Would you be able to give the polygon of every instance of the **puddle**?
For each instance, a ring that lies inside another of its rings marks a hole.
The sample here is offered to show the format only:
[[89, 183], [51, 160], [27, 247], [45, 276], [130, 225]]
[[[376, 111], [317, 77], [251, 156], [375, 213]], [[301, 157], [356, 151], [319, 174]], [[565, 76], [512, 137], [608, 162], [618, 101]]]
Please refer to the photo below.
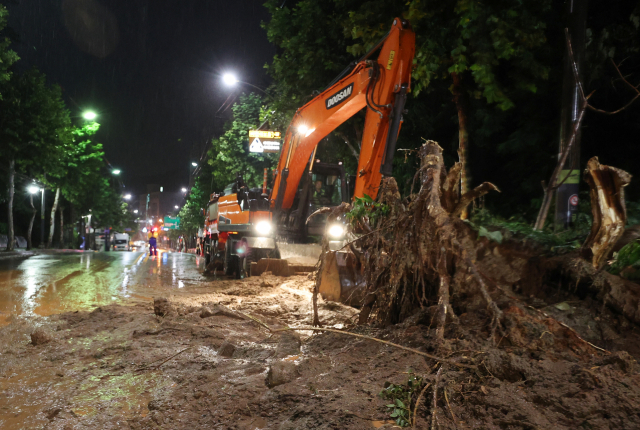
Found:
[[[401, 428], [400, 426], [394, 425], [392, 424], [395, 424], [395, 421], [388, 420], [382, 421], [375, 420], [370, 422], [374, 429], [375, 428], [381, 428], [386, 425], [386, 428]], [[393, 425], [394, 426], [389, 426], [389, 425]]]

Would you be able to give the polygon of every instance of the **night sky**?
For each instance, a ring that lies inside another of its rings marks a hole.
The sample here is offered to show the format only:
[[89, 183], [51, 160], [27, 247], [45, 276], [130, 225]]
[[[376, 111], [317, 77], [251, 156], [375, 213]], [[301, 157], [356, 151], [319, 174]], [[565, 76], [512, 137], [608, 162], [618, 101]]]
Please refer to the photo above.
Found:
[[115, 167], [121, 169], [125, 186], [133, 193], [144, 192], [145, 183], [156, 183], [173, 190], [187, 185], [191, 162], [198, 160], [205, 144], [214, 134], [220, 132], [224, 118], [215, 118], [215, 113], [232, 91], [221, 83], [221, 73], [234, 70], [240, 79], [262, 87], [269, 85], [263, 66], [274, 56], [275, 48], [269, 44], [260, 23], [269, 17], [263, 0], [34, 0], [4, 1], [10, 13], [9, 25], [21, 38], [13, 47], [20, 57], [19, 70], [35, 66], [46, 74], [50, 82], [59, 84], [71, 113], [79, 124], [82, 111], [88, 109], [96, 110], [101, 128], [96, 140], [104, 144], [107, 160]]

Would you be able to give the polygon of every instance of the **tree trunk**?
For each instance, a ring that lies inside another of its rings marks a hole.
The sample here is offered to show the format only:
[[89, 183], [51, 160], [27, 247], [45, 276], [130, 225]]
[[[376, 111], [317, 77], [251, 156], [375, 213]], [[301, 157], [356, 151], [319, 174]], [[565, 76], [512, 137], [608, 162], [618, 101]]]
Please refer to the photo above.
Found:
[[61, 205], [58, 211], [59, 213], [60, 222], [59, 243], [59, 247], [60, 249], [64, 248], [64, 230], [63, 213], [64, 209]]
[[53, 205], [52, 207], [50, 219], [50, 223], [49, 236], [47, 244], [47, 248], [51, 248], [55, 229], [55, 214], [57, 210], [59, 201], [60, 192], [60, 188], [56, 188], [56, 192]]
[[[467, 121], [467, 110], [462, 87], [461, 78], [456, 72], [452, 73], [454, 101], [457, 109], [459, 125], [459, 146], [458, 150], [459, 162], [461, 163], [462, 167], [460, 174], [460, 195], [466, 194], [469, 190], [469, 179], [467, 161], [468, 134], [466, 125]], [[461, 219], [468, 219], [468, 210], [466, 206], [460, 214]]]
[[9, 174], [8, 195], [9, 199], [8, 204], [8, 236], [7, 251], [13, 251], [14, 247], [15, 238], [13, 220], [13, 204], [15, 189], [15, 185], [14, 181], [15, 177], [15, 161], [13, 158], [9, 163]]
[[33, 194], [30, 194], [30, 203], [32, 210], [32, 215], [31, 217], [27, 235], [27, 250], [31, 250], [32, 248], [32, 233], [34, 221], [37, 213], [37, 211], [33, 203]]
[[606, 263], [611, 251], [624, 232], [624, 227], [627, 221], [624, 188], [631, 182], [631, 175], [625, 171], [613, 167], [600, 164], [597, 157], [593, 157], [588, 161], [585, 173], [585, 180], [589, 184], [593, 219], [591, 231], [582, 248], [583, 257], [590, 260], [594, 269], [601, 269]]

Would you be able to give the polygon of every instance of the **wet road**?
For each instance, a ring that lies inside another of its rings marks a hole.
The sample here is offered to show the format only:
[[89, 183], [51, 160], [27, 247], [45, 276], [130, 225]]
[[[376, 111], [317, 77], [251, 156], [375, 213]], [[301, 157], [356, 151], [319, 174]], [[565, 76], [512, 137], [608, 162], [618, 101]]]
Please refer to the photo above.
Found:
[[167, 289], [179, 289], [197, 284], [204, 268], [204, 260], [193, 255], [159, 250], [158, 257], [149, 257], [148, 253], [138, 252], [94, 252], [71, 254], [60, 254], [40, 255], [25, 259], [8, 259], [0, 260], [0, 326], [7, 325], [13, 316], [25, 317], [50, 315], [62, 312], [81, 310], [91, 310], [97, 307], [113, 303], [124, 303], [140, 300], [148, 301], [153, 296], [163, 293], [167, 294]]

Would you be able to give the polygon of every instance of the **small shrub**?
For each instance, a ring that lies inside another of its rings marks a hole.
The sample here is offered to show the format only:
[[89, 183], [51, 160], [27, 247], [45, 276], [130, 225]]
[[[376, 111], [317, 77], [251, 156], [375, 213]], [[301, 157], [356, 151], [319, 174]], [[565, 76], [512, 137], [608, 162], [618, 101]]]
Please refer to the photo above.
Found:
[[397, 424], [401, 427], [407, 427], [411, 425], [411, 405], [413, 395], [419, 391], [423, 384], [423, 379], [409, 371], [408, 375], [408, 379], [406, 383], [401, 385], [389, 384], [379, 395], [384, 399], [394, 402], [385, 406], [391, 410], [390, 417], [394, 418]]

